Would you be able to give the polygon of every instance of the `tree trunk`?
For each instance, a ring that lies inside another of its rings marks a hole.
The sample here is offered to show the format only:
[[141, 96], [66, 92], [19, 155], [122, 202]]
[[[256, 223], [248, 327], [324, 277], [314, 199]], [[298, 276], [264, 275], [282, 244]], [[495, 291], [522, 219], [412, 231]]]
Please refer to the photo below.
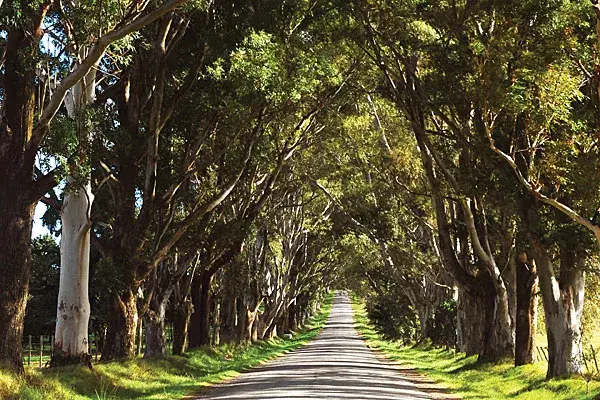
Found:
[[289, 318], [289, 310], [287, 309], [280, 313], [280, 316], [277, 321], [275, 325], [277, 334], [280, 335], [284, 333], [289, 332], [289, 328], [288, 324]]
[[114, 295], [109, 308], [108, 326], [106, 342], [102, 354], [102, 360], [105, 361], [117, 359], [133, 359], [135, 356], [135, 340], [138, 317], [135, 290], [131, 289], [126, 289], [121, 295], [117, 294]]
[[259, 328], [262, 323], [260, 315], [257, 311], [255, 318], [253, 322], [250, 326], [251, 332], [250, 339], [251, 337], [251, 342], [253, 343], [257, 342], [259, 338], [258, 339]]
[[537, 318], [537, 302], [536, 293], [538, 289], [537, 276], [534, 263], [528, 262], [526, 253], [522, 253], [516, 263], [517, 297], [515, 353], [515, 366], [529, 364], [534, 362], [535, 338], [535, 330]]
[[202, 283], [200, 299], [200, 317], [199, 342], [200, 346], [210, 345], [210, 324], [211, 300], [211, 294], [210, 292], [212, 280], [212, 275], [205, 271], [202, 276]]
[[6, 188], [11, 185], [10, 181], [3, 181], [0, 176], [0, 243], [2, 247], [0, 254], [0, 313], [0, 364], [14, 371], [23, 373], [22, 354], [22, 344], [23, 324], [29, 283], [30, 267], [30, 254], [31, 228], [34, 212], [34, 204], [19, 206], [19, 198], [11, 198], [14, 193]]
[[[77, 179], [77, 166], [71, 166], [70, 175], [67, 180], [67, 186], [61, 212], [61, 246], [60, 279], [54, 349], [51, 362], [52, 366], [84, 363], [91, 367], [91, 358], [88, 353], [88, 328], [90, 313], [90, 308], [88, 291], [90, 251], [91, 210], [94, 199], [91, 189], [91, 173], [85, 173], [85, 182], [82, 187], [73, 186]], [[81, 111], [95, 100], [96, 68], [92, 68], [79, 83], [75, 84], [64, 100], [68, 116], [75, 121], [79, 143], [78, 162], [89, 165], [88, 143], [91, 139], [91, 133], [87, 127], [88, 123]], [[83, 59], [87, 54], [87, 50], [83, 48], [80, 55]]]
[[195, 279], [192, 288], [192, 298], [194, 302], [194, 312], [192, 315], [190, 330], [190, 347], [196, 347], [208, 345], [210, 344], [210, 302], [211, 304], [210, 288], [212, 280], [212, 276], [208, 271], [204, 271], [201, 275], [201, 279]]
[[150, 302], [149, 306], [144, 315], [144, 320], [146, 331], [146, 347], [144, 355], [144, 358], [160, 357], [165, 355], [167, 349], [165, 325], [165, 315], [168, 301], [172, 292], [172, 288], [162, 293], [154, 293], [153, 297]]
[[482, 349], [483, 335], [484, 313], [483, 308], [478, 299], [474, 298], [461, 289], [459, 289], [459, 293], [457, 309], [457, 346], [460, 351], [465, 352], [467, 356], [475, 355], [480, 353]]
[[294, 300], [290, 305], [288, 309], [288, 313], [287, 332], [288, 333], [295, 330], [297, 327], [297, 308], [296, 304], [297, 302], [295, 298]]
[[432, 308], [427, 304], [421, 304], [416, 308], [419, 319], [420, 333], [420, 340], [423, 341], [430, 338], [430, 325], [431, 327], [430, 321], [432, 317]]
[[144, 315], [145, 334], [145, 340], [146, 346], [144, 354], [144, 358], [160, 357], [166, 355], [166, 339], [164, 321], [164, 315], [161, 315], [154, 310], [148, 309]]
[[242, 341], [253, 342], [253, 333], [255, 326], [256, 321], [258, 312], [252, 312], [252, 311], [248, 309], [246, 313], [244, 334], [242, 338]]
[[211, 343], [215, 346], [219, 346], [221, 339], [220, 340], [221, 320], [221, 302], [215, 302], [213, 318], [213, 331]]
[[[190, 348], [194, 348], [199, 347], [200, 335], [201, 318], [202, 318], [200, 311], [202, 280], [195, 277], [192, 282], [191, 289], [191, 297], [192, 307], [193, 311], [190, 317], [190, 321], [188, 333], [188, 342]], [[200, 278], [202, 275], [200, 273]]]
[[186, 351], [188, 344], [188, 330], [193, 309], [193, 307], [190, 299], [186, 299], [174, 310], [173, 319], [173, 355], [181, 355]]
[[275, 294], [275, 298], [269, 301], [265, 302], [265, 311], [261, 318], [261, 326], [259, 330], [259, 337], [262, 339], [267, 339], [277, 335], [277, 331], [276, 326], [282, 313], [282, 312], [287, 296], [285, 292], [280, 294]]
[[416, 110], [411, 108], [408, 115], [411, 122], [411, 126], [419, 147], [422, 164], [425, 170], [428, 186], [431, 192], [432, 204], [438, 227], [438, 236], [441, 259], [445, 267], [465, 294], [469, 292], [474, 307], [459, 308], [458, 330], [459, 346], [468, 354], [473, 354], [478, 348], [479, 360], [492, 361], [514, 354], [514, 335], [508, 300], [508, 293], [494, 259], [491, 250], [482, 247], [476, 222], [468, 204], [461, 202], [462, 219], [466, 224], [472, 246], [481, 262], [485, 264], [487, 275], [482, 273], [475, 275], [470, 271], [468, 259], [462, 264], [458, 259], [451, 233], [441, 183], [433, 168], [433, 150], [428, 147], [424, 122], [418, 115], [410, 114]]
[[502, 295], [492, 292], [487, 298], [483, 299], [485, 318], [483, 329], [483, 345], [479, 355], [478, 359], [485, 362], [495, 362], [504, 358], [514, 357], [514, 335], [513, 326], [510, 315], [507, 292], [505, 290]]
[[237, 314], [238, 314], [237, 319], [238, 324], [236, 330], [236, 340], [239, 342], [243, 342], [248, 341], [249, 336], [247, 334], [248, 331], [247, 326], [247, 307], [240, 298], [238, 303]]
[[258, 326], [259, 322], [258, 320], [260, 307], [264, 299], [260, 299], [256, 300], [256, 303], [251, 306], [246, 304], [245, 303], [243, 307], [245, 315], [242, 319], [244, 322], [239, 324], [244, 327], [241, 336], [241, 341], [246, 342], [256, 342], [258, 337]]
[[68, 190], [65, 197], [61, 214], [62, 218], [60, 283], [59, 288], [54, 350], [52, 355], [51, 366], [59, 366], [82, 363], [91, 367], [91, 358], [88, 352], [88, 327], [90, 315], [90, 306], [88, 292], [90, 252], [90, 211], [93, 200], [93, 196], [89, 182], [84, 187], [73, 192]]
[[584, 257], [575, 255], [573, 248], [561, 247], [560, 252], [561, 266], [560, 283], [556, 276], [552, 262], [546, 250], [541, 245], [534, 243], [535, 252], [534, 257], [537, 264], [540, 286], [544, 307], [546, 327], [548, 342], [548, 361], [547, 379], [583, 373], [583, 356], [581, 330], [581, 320], [584, 300], [585, 274], [583, 267]]
[[19, 373], [23, 373], [22, 356], [22, 342], [23, 324], [30, 278], [31, 232], [35, 206], [38, 200], [44, 193], [35, 184], [33, 175], [35, 158], [38, 150], [38, 144], [32, 142], [34, 116], [35, 112], [35, 84], [37, 60], [39, 49], [38, 42], [43, 32], [40, 19], [38, 28], [33, 20], [30, 28], [36, 28], [34, 32], [28, 32], [16, 26], [9, 29], [4, 49], [3, 60], [4, 73], [3, 77], [2, 112], [0, 119], [0, 291], [0, 362], [3, 366]]
[[220, 343], [229, 343], [236, 340], [237, 332], [237, 298], [233, 296], [222, 296], [220, 303], [221, 303], [221, 314], [220, 337]]

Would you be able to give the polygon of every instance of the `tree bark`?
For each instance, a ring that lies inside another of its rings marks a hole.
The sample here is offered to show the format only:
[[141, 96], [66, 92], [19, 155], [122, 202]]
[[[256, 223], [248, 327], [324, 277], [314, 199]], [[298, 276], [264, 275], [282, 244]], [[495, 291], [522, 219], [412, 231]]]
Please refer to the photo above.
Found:
[[90, 210], [94, 198], [89, 181], [84, 187], [74, 192], [67, 192], [63, 204], [61, 219], [62, 223], [61, 242], [61, 261], [60, 278], [54, 348], [51, 365], [58, 366], [83, 363], [91, 367], [91, 358], [88, 353], [88, 327], [90, 315], [90, 305], [88, 291], [90, 251]]
[[581, 320], [584, 301], [585, 273], [583, 269], [584, 257], [576, 255], [572, 247], [568, 248], [566, 244], [560, 249], [560, 279], [557, 279], [551, 259], [546, 249], [538, 243], [534, 241], [534, 257], [537, 264], [540, 286], [544, 307], [548, 345], [548, 362], [547, 379], [583, 373], [583, 355], [581, 329]]
[[432, 308], [427, 304], [420, 304], [416, 307], [415, 307], [419, 318], [420, 336], [420, 340], [422, 341], [430, 338], [430, 321], [432, 317]]
[[202, 277], [202, 284], [200, 298], [200, 306], [199, 310], [201, 318], [200, 317], [199, 340], [199, 346], [210, 345], [210, 326], [211, 300], [211, 295], [210, 291], [213, 276], [207, 271], [204, 271]]
[[[221, 331], [221, 303], [218, 301], [214, 302], [213, 322], [213, 326], [212, 337], [210, 343], [214, 346], [218, 346], [221, 341], [220, 335]], [[210, 332], [210, 327], [209, 330]]]
[[153, 310], [149, 309], [144, 315], [145, 339], [146, 347], [144, 353], [144, 358], [160, 357], [166, 355], [166, 341], [164, 321], [164, 315], [161, 315]]
[[167, 304], [173, 289], [169, 289], [161, 293], [154, 293], [149, 305], [149, 306], [144, 315], [144, 319], [146, 330], [146, 350], [145, 348], [144, 358], [160, 357], [165, 355], [167, 349], [165, 325], [165, 319]]
[[238, 321], [237, 320], [237, 298], [233, 295], [226, 295], [221, 297], [220, 301], [221, 305], [221, 313], [220, 336], [220, 343], [229, 343], [237, 339], [236, 330]]
[[257, 321], [257, 317], [258, 311], [254, 312], [248, 309], [247, 312], [245, 322], [245, 329], [244, 334], [242, 338], [243, 341], [252, 342], [257, 341], [253, 337], [253, 332], [257, 331], [255, 326]]
[[132, 288], [123, 291], [123, 294], [114, 294], [109, 309], [107, 337], [102, 355], [102, 360], [105, 361], [117, 359], [133, 359], [135, 356], [135, 343], [136, 329], [138, 321], [138, 316], [135, 292]]
[[34, 212], [34, 205], [21, 205], [19, 199], [10, 199], [12, 193], [4, 187], [10, 185], [10, 181], [4, 180], [0, 177], [0, 235], [0, 242], [2, 246], [0, 253], [0, 322], [0, 364], [20, 373], [24, 372], [22, 361], [22, 344], [23, 324], [29, 284], [31, 248], [30, 250], [31, 228]]
[[512, 321], [510, 319], [507, 294], [499, 295], [495, 292], [490, 292], [487, 297], [483, 296], [485, 319], [483, 330], [483, 346], [478, 359], [485, 362], [495, 362], [504, 358], [514, 357], [514, 333]]
[[483, 308], [478, 299], [471, 296], [463, 289], [459, 289], [459, 293], [457, 309], [457, 346], [460, 351], [465, 352], [467, 356], [478, 354], [482, 351], [483, 336], [484, 316]]
[[252, 343], [254, 343], [258, 341], [258, 337], [259, 327], [261, 323], [260, 315], [256, 314], [253, 324], [250, 325], [251, 333], [250, 339]]
[[[91, 358], [88, 353], [88, 327], [90, 315], [90, 307], [88, 289], [89, 283], [91, 210], [94, 199], [91, 188], [91, 173], [85, 173], [86, 182], [80, 187], [74, 186], [77, 179], [76, 165], [71, 167], [61, 213], [61, 248], [60, 279], [54, 349], [51, 362], [52, 366], [84, 363], [91, 367]], [[79, 143], [79, 163], [89, 165], [88, 143], [92, 134], [87, 127], [86, 117], [81, 112], [95, 101], [96, 68], [92, 68], [81, 81], [74, 85], [70, 93], [65, 99], [68, 116], [75, 121]], [[85, 58], [86, 49], [81, 49], [81, 58]]]
[[522, 253], [519, 257], [516, 264], [517, 296], [515, 355], [515, 366], [529, 364], [534, 362], [535, 338], [535, 330], [537, 318], [537, 300], [536, 293], [538, 289], [538, 285], [537, 272], [535, 268], [535, 264], [528, 261], [526, 253]]
[[[33, 174], [35, 157], [38, 149], [37, 145], [31, 142], [35, 109], [35, 85], [37, 49], [41, 29], [36, 29], [35, 34], [16, 27], [9, 30], [4, 54], [3, 99], [0, 120], [0, 305], [0, 364], [19, 373], [23, 373], [22, 357], [22, 337], [24, 316], [29, 287], [31, 251], [30, 247], [32, 222], [36, 203], [43, 193], [33, 194], [36, 189]], [[29, 18], [24, 14], [24, 20], [31, 22]]]
[[193, 309], [191, 300], [187, 298], [175, 308], [173, 315], [173, 355], [181, 355], [186, 351], [188, 344], [188, 330]]
[[286, 333], [293, 331], [297, 328], [297, 307], [296, 303], [297, 303], [296, 299], [289, 305], [288, 310], [288, 315], [287, 328]]
[[258, 321], [259, 309], [265, 298], [261, 298], [254, 301], [256, 302], [252, 306], [245, 304], [243, 308], [245, 315], [243, 318], [243, 324], [239, 324], [244, 327], [241, 336], [241, 342], [256, 342], [258, 337]]
[[202, 272], [200, 280], [194, 280], [194, 283], [199, 282], [193, 285], [192, 291], [196, 288], [199, 292], [196, 297], [194, 304], [194, 312], [192, 315], [192, 321], [193, 331], [190, 332], [190, 347], [196, 347], [210, 345], [210, 322], [211, 300], [210, 288], [213, 275], [207, 270]]
[[199, 277], [195, 277], [192, 283], [191, 288], [191, 297], [192, 307], [193, 311], [190, 317], [190, 321], [188, 335], [189, 348], [195, 348], [200, 346], [200, 333], [201, 319], [202, 317], [200, 311], [202, 280], [199, 278], [203, 277], [201, 272]]

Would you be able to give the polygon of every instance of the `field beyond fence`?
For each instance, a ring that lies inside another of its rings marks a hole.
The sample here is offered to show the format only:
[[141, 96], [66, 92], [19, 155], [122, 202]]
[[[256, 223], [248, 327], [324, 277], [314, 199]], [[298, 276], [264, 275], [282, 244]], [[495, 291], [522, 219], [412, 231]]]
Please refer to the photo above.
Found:
[[[29, 335], [24, 337], [23, 345], [23, 362], [26, 367], [44, 368], [48, 366], [54, 347], [54, 335], [41, 335], [39, 336]], [[104, 343], [105, 333], [94, 332], [88, 335], [88, 339], [89, 353], [92, 357], [92, 362], [97, 362], [101, 358], [103, 343]], [[136, 341], [135, 345], [137, 354], [140, 355], [145, 351], [145, 331], [142, 326], [141, 334], [136, 335]], [[172, 349], [172, 325], [169, 324], [165, 326], [166, 334], [167, 351], [170, 352]]]

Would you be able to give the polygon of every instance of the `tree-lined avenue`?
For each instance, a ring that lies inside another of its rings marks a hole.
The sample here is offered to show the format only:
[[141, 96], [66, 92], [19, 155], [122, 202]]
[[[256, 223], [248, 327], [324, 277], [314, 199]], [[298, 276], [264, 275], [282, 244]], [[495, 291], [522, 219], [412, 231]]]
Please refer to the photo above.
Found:
[[403, 378], [395, 366], [384, 363], [372, 350], [367, 347], [354, 328], [353, 313], [348, 295], [338, 293], [335, 298], [332, 310], [325, 328], [314, 340], [302, 348], [294, 351], [261, 367], [250, 370], [231, 381], [214, 387], [198, 399], [211, 400], [247, 399], [266, 400], [287, 399], [296, 400], [319, 399], [339, 400], [346, 399], [383, 400], [433, 399], [430, 395], [422, 391], [413, 383]]

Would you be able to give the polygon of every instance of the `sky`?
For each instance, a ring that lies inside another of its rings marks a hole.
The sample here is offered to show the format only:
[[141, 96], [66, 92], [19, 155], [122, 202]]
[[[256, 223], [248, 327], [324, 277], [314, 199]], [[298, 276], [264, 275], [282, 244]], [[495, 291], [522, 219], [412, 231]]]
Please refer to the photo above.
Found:
[[42, 202], [39, 202], [36, 207], [35, 214], [33, 222], [32, 235], [32, 239], [46, 234], [50, 234], [49, 230], [42, 225], [41, 217], [45, 213], [46, 207]]

